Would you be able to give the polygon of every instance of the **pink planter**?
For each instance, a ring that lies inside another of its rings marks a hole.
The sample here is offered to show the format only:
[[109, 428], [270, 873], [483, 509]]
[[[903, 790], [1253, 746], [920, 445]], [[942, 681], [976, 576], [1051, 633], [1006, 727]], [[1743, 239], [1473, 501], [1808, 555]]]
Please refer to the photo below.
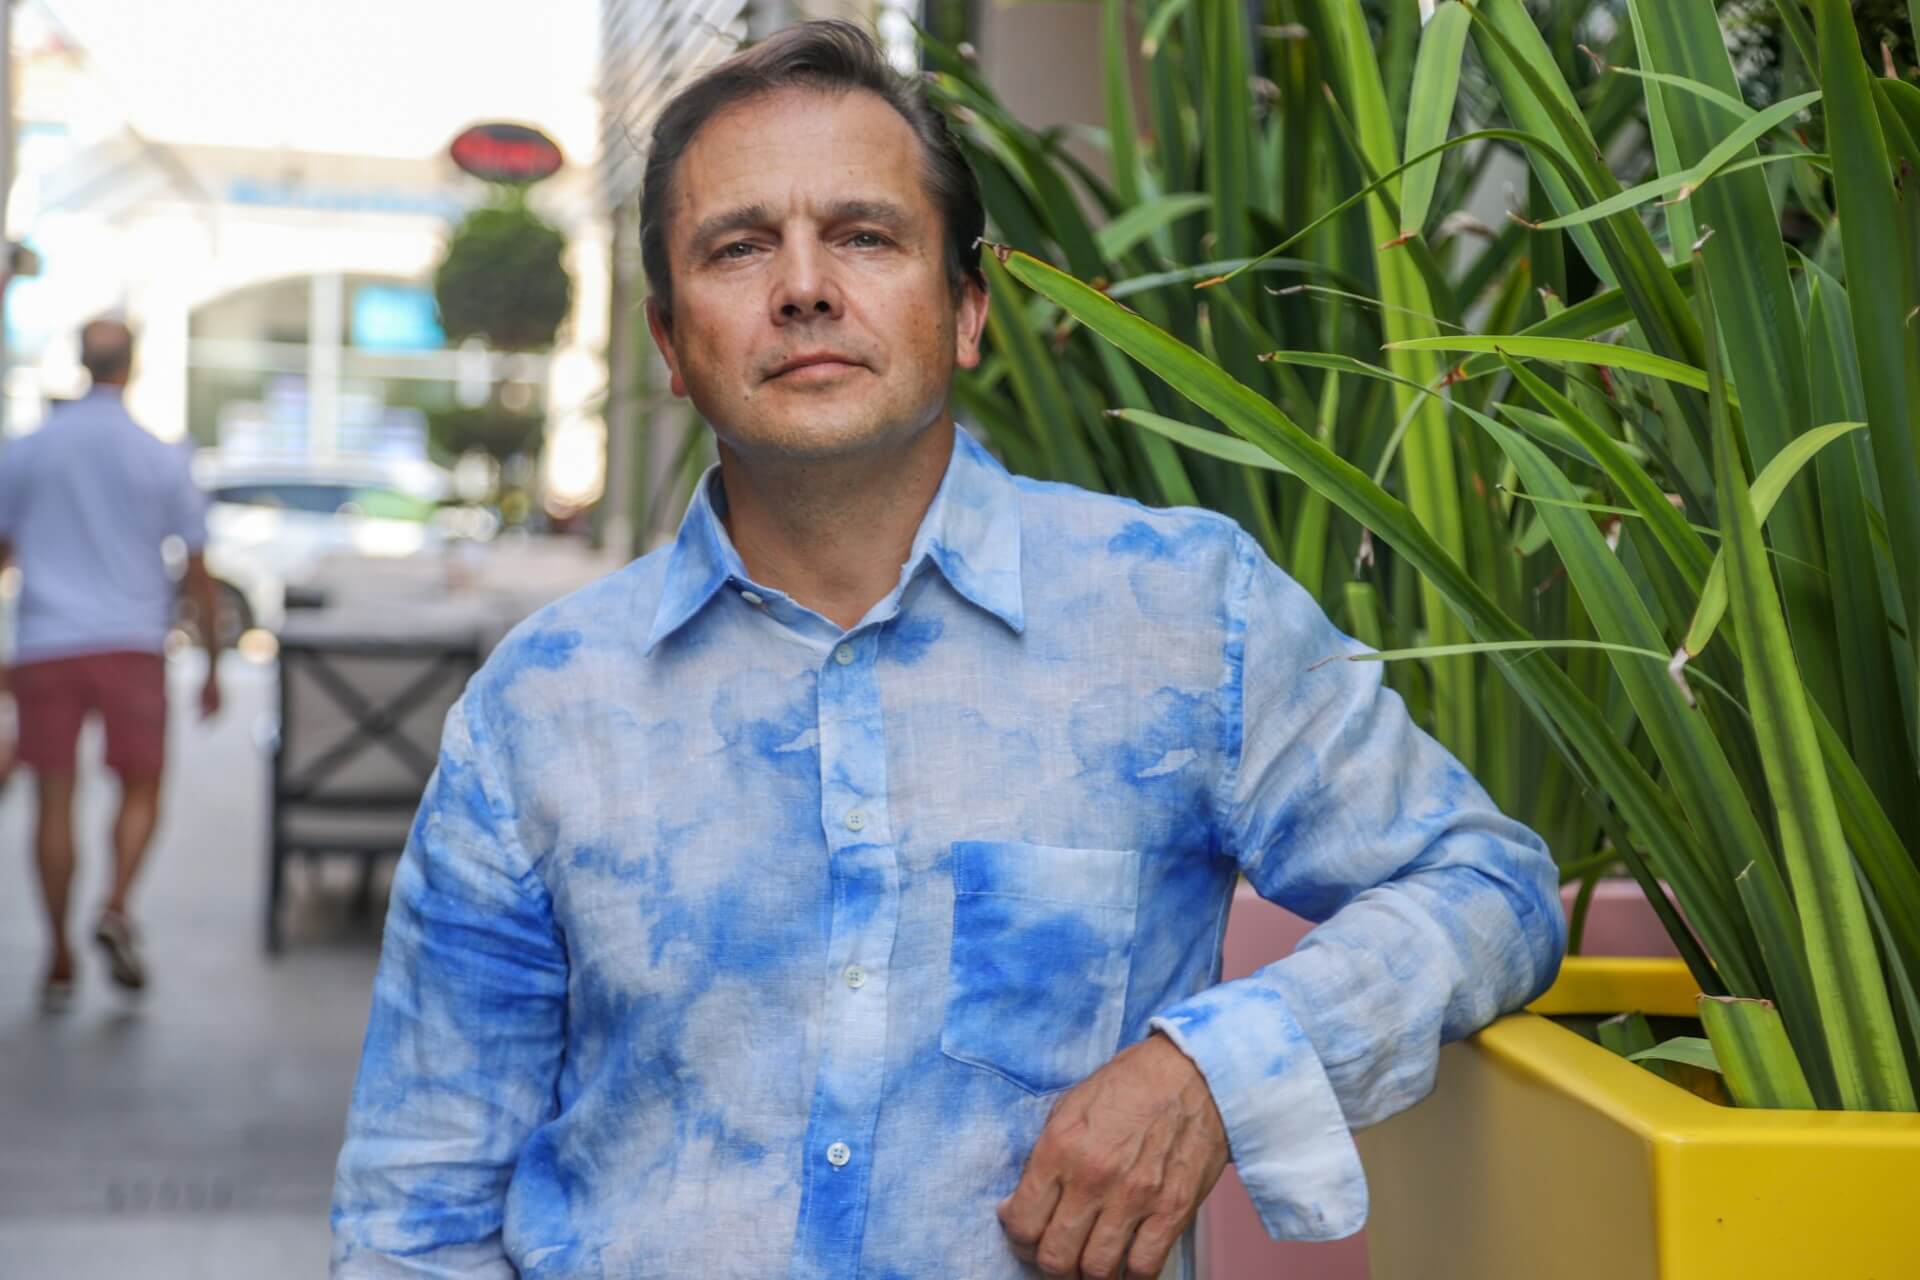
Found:
[[[1587, 955], [1633, 957], [1676, 957], [1678, 953], [1637, 883], [1630, 879], [1603, 879], [1597, 886], [1591, 902], [1584, 930], [1581, 953]], [[1578, 886], [1571, 884], [1561, 887], [1563, 907], [1570, 917]]]
[[[1200, 1214], [1203, 1280], [1368, 1280], [1365, 1232], [1330, 1243], [1274, 1242], [1268, 1238], [1234, 1169], [1230, 1165]], [[1631, 956], [1670, 956], [1676, 953], [1636, 883], [1625, 879], [1600, 882], [1589, 909], [1582, 951], [1587, 954]], [[1244, 882], [1237, 890], [1223, 948], [1223, 981], [1243, 976], [1289, 953], [1311, 927], [1308, 922], [1262, 899]], [[1563, 888], [1563, 907], [1570, 912], [1577, 886]]]

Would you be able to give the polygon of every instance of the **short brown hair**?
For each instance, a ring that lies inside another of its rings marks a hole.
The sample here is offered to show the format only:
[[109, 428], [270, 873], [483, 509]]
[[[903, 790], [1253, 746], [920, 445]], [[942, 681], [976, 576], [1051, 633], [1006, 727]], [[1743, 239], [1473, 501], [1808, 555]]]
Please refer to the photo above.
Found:
[[644, 171], [640, 210], [642, 261], [649, 286], [665, 319], [671, 320], [672, 292], [666, 239], [672, 180], [679, 161], [702, 126], [723, 109], [760, 95], [792, 87], [835, 93], [861, 89], [879, 96], [909, 124], [925, 151], [925, 183], [945, 225], [945, 267], [955, 294], [968, 279], [985, 288], [977, 246], [984, 229], [984, 212], [976, 179], [942, 115], [930, 104], [920, 84], [892, 69], [868, 33], [847, 20], [823, 20], [794, 25], [731, 57], [698, 78], [668, 102], [654, 126]]

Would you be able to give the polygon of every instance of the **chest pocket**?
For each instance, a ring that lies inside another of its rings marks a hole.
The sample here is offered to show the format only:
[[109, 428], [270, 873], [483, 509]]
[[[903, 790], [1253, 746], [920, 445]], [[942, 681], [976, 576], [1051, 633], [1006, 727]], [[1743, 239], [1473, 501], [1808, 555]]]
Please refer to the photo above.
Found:
[[967, 841], [951, 846], [955, 896], [953, 937], [941, 1047], [949, 1057], [996, 1073], [1036, 1095], [1070, 1087], [1105, 1063], [1118, 1048], [1134, 936], [1140, 861], [1139, 852], [1057, 847], [1011, 842]]

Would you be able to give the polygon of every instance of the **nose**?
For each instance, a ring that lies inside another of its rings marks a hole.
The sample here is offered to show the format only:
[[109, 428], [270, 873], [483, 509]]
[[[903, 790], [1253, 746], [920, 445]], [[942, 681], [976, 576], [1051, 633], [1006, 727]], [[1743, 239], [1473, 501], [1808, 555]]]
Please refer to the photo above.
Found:
[[790, 243], [781, 247], [772, 300], [772, 320], [778, 326], [840, 317], [843, 309], [843, 297], [828, 257], [818, 244], [809, 241]]

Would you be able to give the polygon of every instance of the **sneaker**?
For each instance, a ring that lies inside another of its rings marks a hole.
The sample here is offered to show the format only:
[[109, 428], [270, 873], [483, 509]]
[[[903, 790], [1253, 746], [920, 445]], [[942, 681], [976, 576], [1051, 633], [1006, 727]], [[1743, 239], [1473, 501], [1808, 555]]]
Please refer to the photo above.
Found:
[[146, 982], [146, 972], [140, 956], [134, 928], [126, 918], [118, 915], [101, 915], [93, 938], [108, 955], [111, 976], [114, 982], [127, 990], [136, 991], [143, 989]]
[[66, 1013], [74, 1002], [75, 984], [72, 978], [58, 979], [48, 978], [42, 986], [40, 1000], [42, 1012], [49, 1015], [58, 1015]]

